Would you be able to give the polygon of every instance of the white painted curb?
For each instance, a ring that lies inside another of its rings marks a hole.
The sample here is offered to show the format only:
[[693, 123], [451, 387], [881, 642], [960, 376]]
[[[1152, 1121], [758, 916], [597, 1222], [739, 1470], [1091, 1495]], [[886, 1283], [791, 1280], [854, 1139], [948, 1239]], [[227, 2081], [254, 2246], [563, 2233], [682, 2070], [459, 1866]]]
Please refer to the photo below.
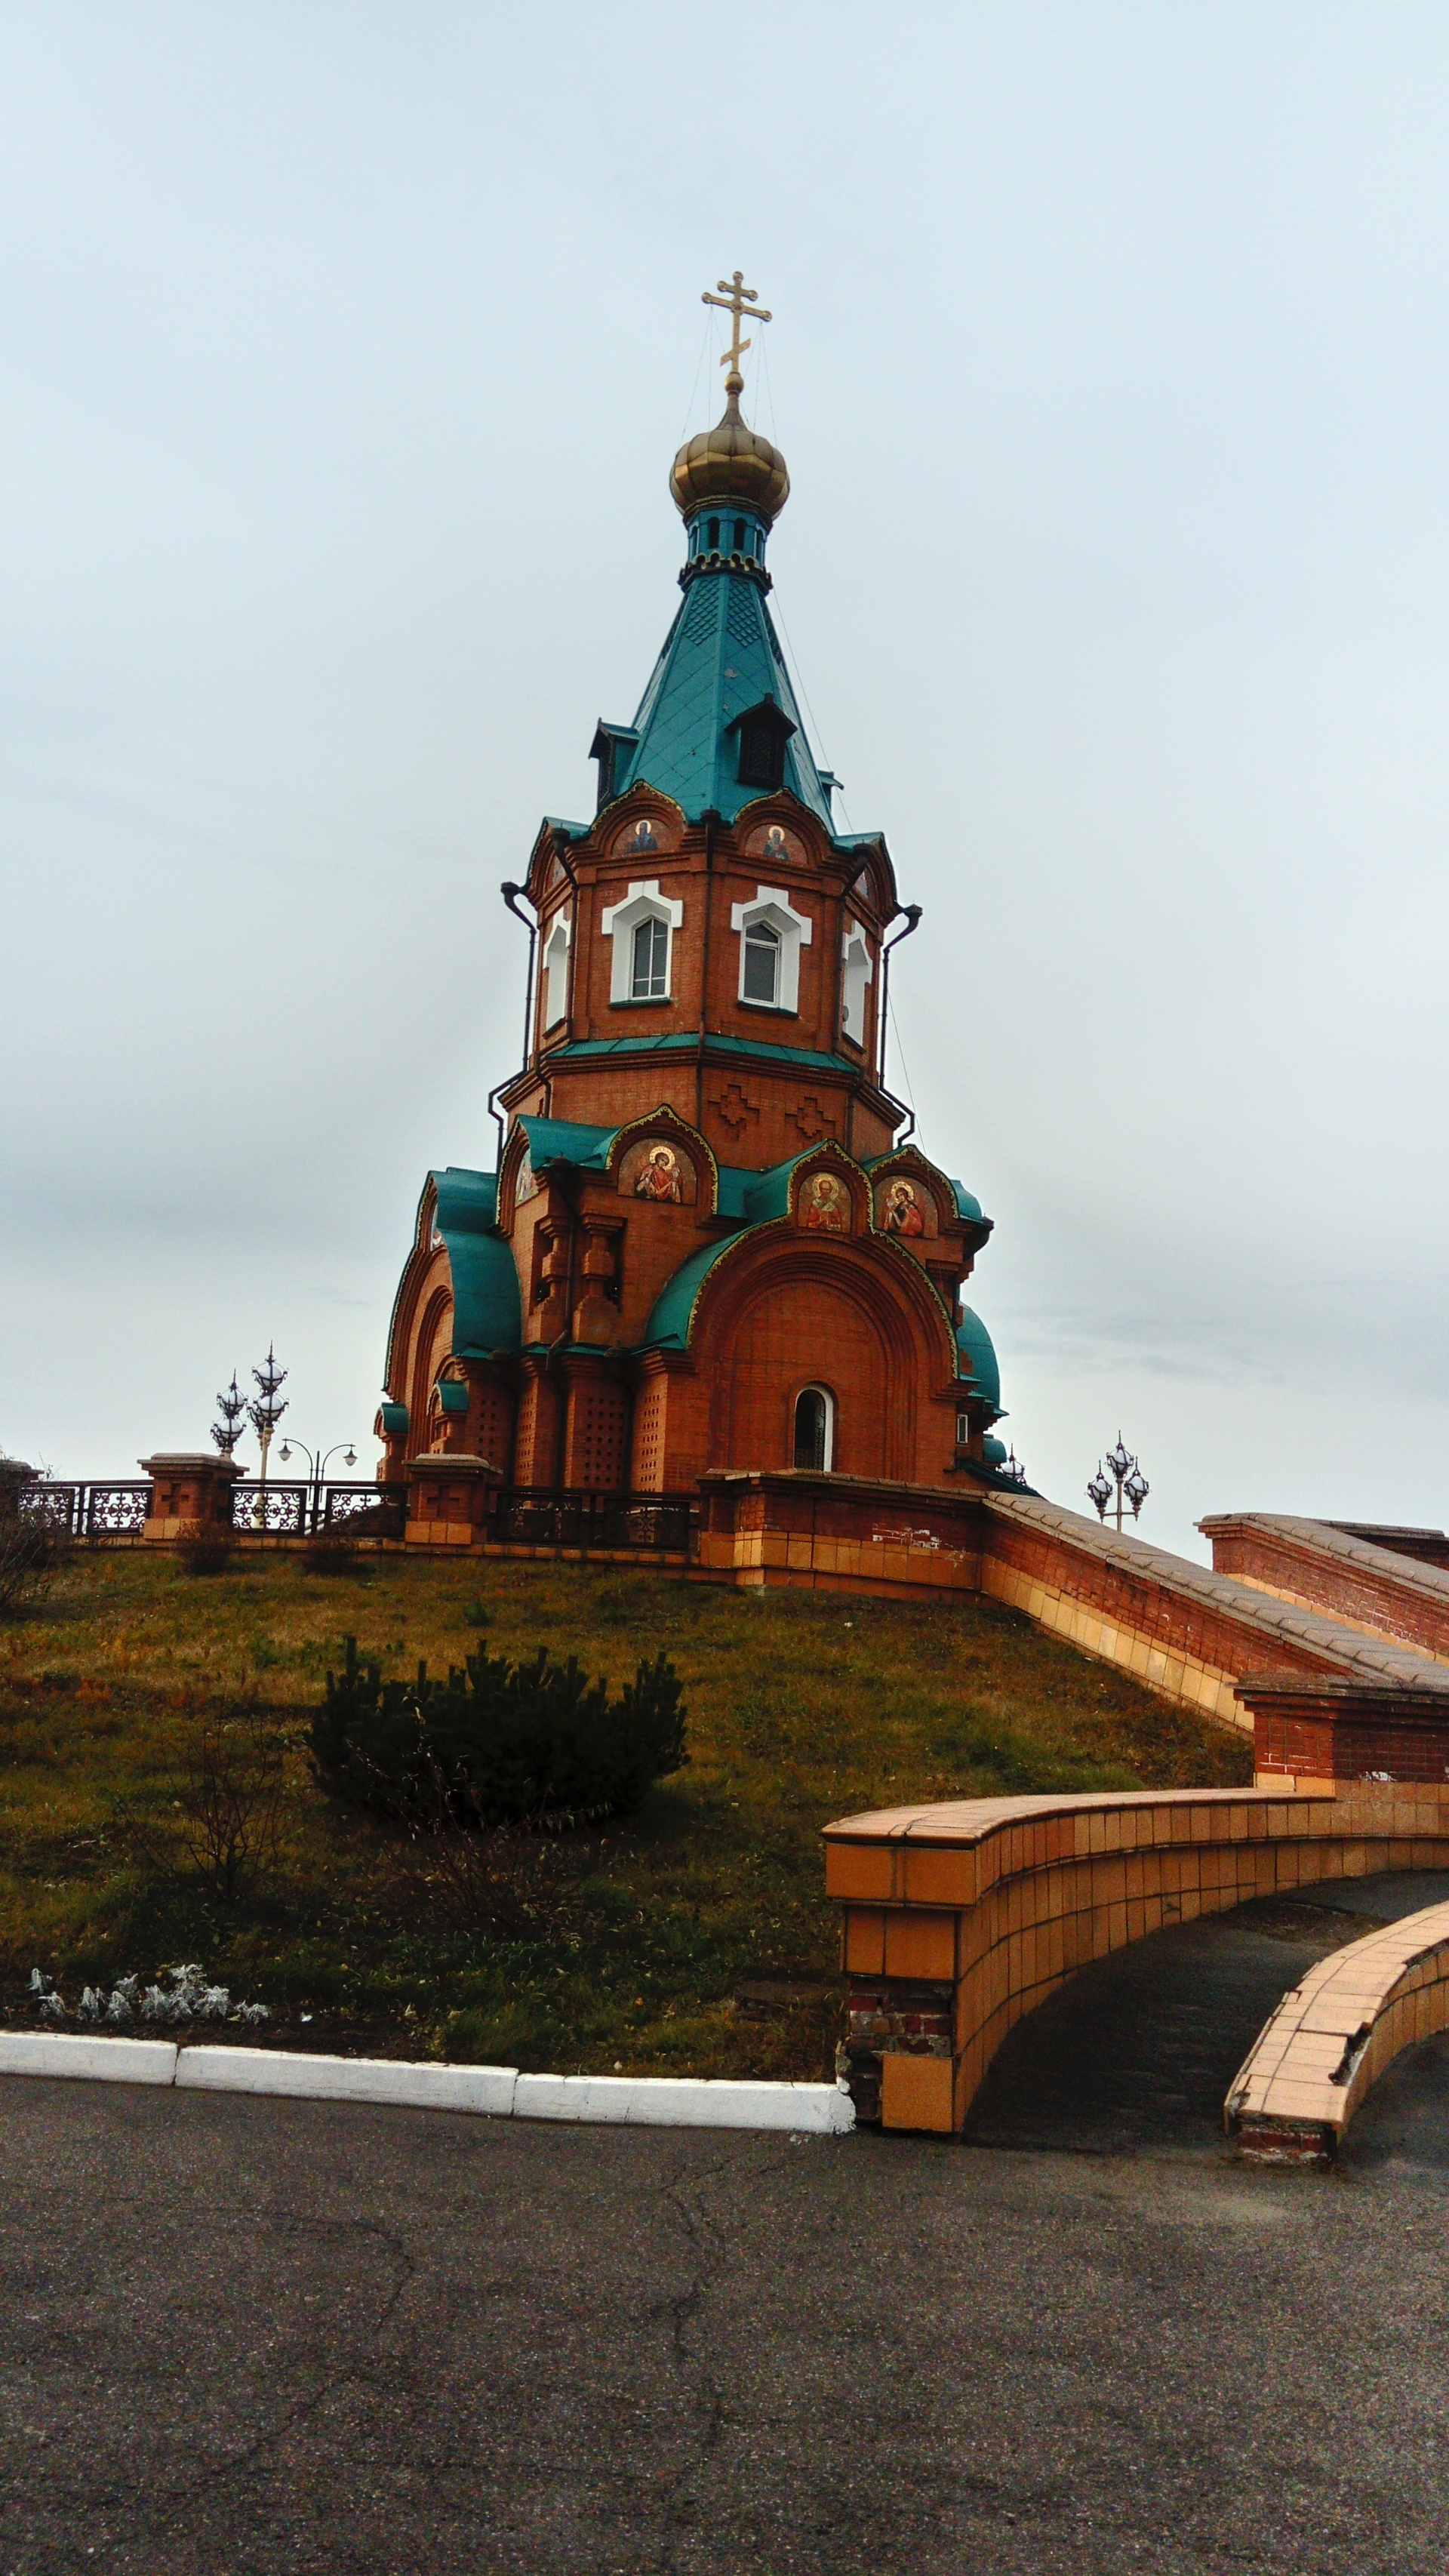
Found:
[[653, 2125], [843, 2134], [854, 2128], [854, 2106], [844, 2085], [686, 2078], [636, 2078], [539, 2075], [480, 2065], [366, 2060], [249, 2048], [43, 2033], [0, 2034], [0, 2073], [164, 2085], [218, 2092], [403, 2106], [580, 2124]]
[[509, 2117], [514, 2107], [515, 2070], [483, 2066], [365, 2060], [199, 2044], [180, 2050], [175, 2081], [179, 2088], [345, 2101], [389, 2103]]
[[21, 2074], [170, 2086], [175, 2082], [178, 2051], [174, 2042], [33, 2032], [29, 2033], [0, 2033], [0, 2073]]
[[821, 2134], [843, 2132], [853, 2126], [854, 2110], [847, 2091], [837, 2085], [681, 2078], [564, 2077], [544, 2074], [518, 2074], [513, 2105], [514, 2117], [573, 2122], [770, 2129]]

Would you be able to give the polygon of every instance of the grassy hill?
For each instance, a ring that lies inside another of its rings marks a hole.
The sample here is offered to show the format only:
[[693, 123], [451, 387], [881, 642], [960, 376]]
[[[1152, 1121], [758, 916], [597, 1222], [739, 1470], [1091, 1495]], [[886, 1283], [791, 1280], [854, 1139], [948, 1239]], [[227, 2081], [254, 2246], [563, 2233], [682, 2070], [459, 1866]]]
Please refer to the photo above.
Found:
[[[42, 1609], [0, 1627], [0, 2010], [21, 2022], [30, 1968], [41, 1966], [73, 2006], [82, 1986], [188, 1959], [274, 2013], [271, 2043], [482, 2059], [556, 2070], [816, 2075], [827, 2070], [836, 2029], [835, 1918], [823, 1898], [819, 1828], [833, 1817], [879, 1805], [1007, 1790], [1223, 1784], [1251, 1777], [1250, 1748], [986, 1602], [897, 1603], [800, 1592], [745, 1594], [590, 1568], [378, 1560], [371, 1576], [307, 1576], [293, 1558], [249, 1556], [214, 1578], [187, 1577], [172, 1558], [100, 1552], [75, 1559]], [[347, 1633], [390, 1674], [462, 1662], [482, 1613], [491, 1652], [569, 1651], [619, 1684], [663, 1645], [688, 1682], [691, 1764], [626, 1825], [554, 1839], [509, 1841], [460, 1889], [424, 1847], [329, 1800], [314, 1785], [300, 1739]], [[276, 1856], [242, 1898], [225, 1904], [203, 1883], [185, 1848], [200, 1715], [209, 1703], [251, 1691], [280, 1713], [289, 1738]]]

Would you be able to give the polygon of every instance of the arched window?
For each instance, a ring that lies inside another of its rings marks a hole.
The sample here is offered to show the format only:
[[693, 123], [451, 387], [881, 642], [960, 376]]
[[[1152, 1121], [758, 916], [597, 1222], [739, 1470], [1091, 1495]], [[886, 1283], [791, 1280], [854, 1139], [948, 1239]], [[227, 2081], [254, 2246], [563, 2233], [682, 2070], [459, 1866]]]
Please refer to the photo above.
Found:
[[746, 533], [746, 524], [744, 520], [738, 519], [734, 522], [733, 537], [735, 553], [743, 553], [745, 547]]
[[780, 933], [766, 920], [759, 919], [750, 923], [745, 931], [742, 998], [775, 1006], [779, 1001], [781, 945]]
[[864, 1050], [866, 1039], [866, 992], [873, 979], [873, 965], [863, 932], [854, 921], [847, 920], [842, 942], [841, 1015], [842, 1034], [857, 1047]]
[[829, 1472], [833, 1465], [835, 1414], [834, 1398], [826, 1388], [813, 1384], [803, 1389], [796, 1398], [794, 1413], [794, 1467], [816, 1472]]
[[610, 1006], [670, 1000], [673, 936], [683, 926], [683, 901], [662, 894], [658, 879], [630, 881], [625, 899], [602, 910], [600, 924], [604, 936], [612, 943]]
[[544, 950], [544, 1027], [551, 1028], [564, 1018], [567, 1010], [569, 925], [566, 913], [560, 909], [548, 934]]
[[633, 935], [630, 998], [636, 1000], [665, 998], [668, 991], [668, 928], [663, 920], [656, 916], [638, 922]]
[[800, 950], [812, 944], [813, 924], [809, 915], [795, 908], [786, 889], [760, 885], [753, 901], [731, 906], [731, 928], [740, 938], [739, 1000], [747, 1005], [793, 1013], [799, 1009]]
[[720, 521], [712, 518], [708, 524], [708, 550], [713, 553], [719, 551], [720, 539]]

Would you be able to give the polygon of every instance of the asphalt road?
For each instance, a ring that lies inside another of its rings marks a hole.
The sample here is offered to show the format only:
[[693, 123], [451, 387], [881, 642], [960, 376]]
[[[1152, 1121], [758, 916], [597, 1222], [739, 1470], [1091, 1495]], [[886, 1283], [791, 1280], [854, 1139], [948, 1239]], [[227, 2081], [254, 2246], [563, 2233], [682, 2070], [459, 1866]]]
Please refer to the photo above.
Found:
[[[562, 2129], [436, 2115], [0, 2079], [0, 2576], [127, 2568], [153, 2576], [382, 2576], [830, 2570], [832, 2576], [1055, 2576], [1188, 2575], [1443, 2576], [1449, 2541], [1449, 2043], [1403, 2059], [1361, 2116], [1351, 2154], [1333, 2177], [1254, 2172], [1232, 2162], [1183, 2092], [1178, 2116], [1132, 2142], [1133, 2105], [1152, 2101], [1136, 2009], [1127, 2088], [1108, 2086], [1108, 2150], [1082, 2149], [1071, 2064], [1050, 2044], [998, 2099], [1049, 2142], [1041, 2146]], [[1181, 1934], [1161, 1949], [1169, 2000]]]

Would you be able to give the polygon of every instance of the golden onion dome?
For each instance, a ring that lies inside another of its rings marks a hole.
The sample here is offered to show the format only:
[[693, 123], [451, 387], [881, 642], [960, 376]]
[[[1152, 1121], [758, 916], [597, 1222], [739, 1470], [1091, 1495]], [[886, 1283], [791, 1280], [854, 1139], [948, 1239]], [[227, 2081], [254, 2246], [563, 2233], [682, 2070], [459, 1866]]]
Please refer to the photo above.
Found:
[[723, 417], [716, 426], [691, 438], [678, 450], [669, 479], [677, 508], [687, 516], [708, 503], [740, 502], [753, 508], [767, 523], [772, 523], [788, 497], [790, 487], [785, 458], [769, 440], [746, 425], [738, 408], [742, 380], [732, 372], [726, 383], [727, 402]]

